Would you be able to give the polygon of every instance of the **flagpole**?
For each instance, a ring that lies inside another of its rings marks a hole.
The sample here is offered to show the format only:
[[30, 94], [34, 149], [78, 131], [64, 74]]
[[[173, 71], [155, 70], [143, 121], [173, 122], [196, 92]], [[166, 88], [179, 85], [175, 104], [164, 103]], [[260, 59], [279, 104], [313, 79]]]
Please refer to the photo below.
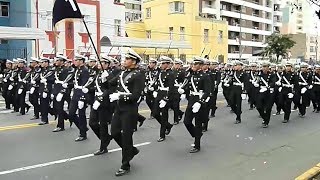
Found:
[[94, 43], [90, 33], [87, 25], [83, 17], [82, 20], [82, 21], [85, 27], [91, 43], [93, 47], [97, 57], [98, 61], [101, 66], [101, 68], [103, 68], [102, 64], [100, 60], [100, 56], [99, 55], [96, 47]]

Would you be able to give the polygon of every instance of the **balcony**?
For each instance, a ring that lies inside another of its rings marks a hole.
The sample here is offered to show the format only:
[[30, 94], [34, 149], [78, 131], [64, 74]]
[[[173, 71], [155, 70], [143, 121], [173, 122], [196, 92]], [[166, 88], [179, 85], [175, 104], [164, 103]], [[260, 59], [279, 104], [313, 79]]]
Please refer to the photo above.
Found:
[[[272, 20], [263, 18], [250, 15], [245, 14], [241, 14], [241, 19], [252, 21], [259, 22], [261, 23], [272, 24]], [[221, 10], [221, 16], [223, 16], [235, 18], [239, 19], [240, 17], [240, 13], [230, 11], [226, 10]]]
[[216, 10], [214, 6], [206, 5], [204, 7], [203, 5], [202, 12], [202, 13], [207, 14], [211, 14], [214, 15], [212, 14], [216, 15], [218, 13], [217, 8]]
[[282, 11], [274, 11], [274, 15], [277, 16], [283, 16], [283, 15]]

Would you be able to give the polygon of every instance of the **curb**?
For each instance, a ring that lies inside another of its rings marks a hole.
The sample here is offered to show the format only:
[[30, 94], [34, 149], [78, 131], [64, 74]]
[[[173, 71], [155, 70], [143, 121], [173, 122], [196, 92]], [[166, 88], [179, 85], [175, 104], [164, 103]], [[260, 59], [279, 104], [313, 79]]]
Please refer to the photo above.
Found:
[[295, 180], [311, 180], [312, 178], [320, 173], [320, 163], [318, 163], [318, 164], [311, 168], [301, 175], [295, 178]]

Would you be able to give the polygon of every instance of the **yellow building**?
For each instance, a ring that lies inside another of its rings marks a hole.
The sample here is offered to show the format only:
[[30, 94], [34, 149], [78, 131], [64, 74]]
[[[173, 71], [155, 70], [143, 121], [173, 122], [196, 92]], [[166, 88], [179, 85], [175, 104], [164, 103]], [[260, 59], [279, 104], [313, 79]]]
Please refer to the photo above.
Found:
[[[143, 20], [140, 22], [128, 22], [126, 25], [126, 32], [129, 38], [140, 38], [145, 39], [145, 44], [156, 42], [163, 45], [161, 42], [166, 42], [166, 49], [162, 46], [150, 48], [134, 48], [139, 54], [143, 54], [149, 57], [157, 57], [160, 55], [168, 55], [174, 58], [179, 58], [182, 60], [189, 60], [194, 56], [203, 56], [209, 54], [210, 60], [218, 60], [221, 62], [227, 62], [228, 46], [228, 29], [227, 22], [205, 18], [199, 16], [199, 0], [181, 0], [177, 1], [169, 0], [145, 0], [142, 5], [143, 9]], [[171, 46], [170, 50], [167, 49]]]

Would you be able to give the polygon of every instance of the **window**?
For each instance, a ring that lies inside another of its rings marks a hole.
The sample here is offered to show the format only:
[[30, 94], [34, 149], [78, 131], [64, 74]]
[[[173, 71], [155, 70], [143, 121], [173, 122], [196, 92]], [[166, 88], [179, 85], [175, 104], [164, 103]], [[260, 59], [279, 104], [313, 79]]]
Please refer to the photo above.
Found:
[[218, 41], [220, 44], [223, 40], [223, 31], [219, 30], [218, 37]]
[[204, 29], [204, 41], [205, 43], [209, 42], [209, 29]]
[[240, 6], [242, 13], [246, 13], [246, 7], [242, 7], [241, 9], [241, 6]]
[[[48, 31], [52, 31], [53, 30], [52, 27], [52, 18], [47, 17], [47, 29]], [[83, 23], [82, 22], [80, 26], [82, 26]], [[81, 32], [82, 32], [82, 31], [81, 30]]]
[[147, 39], [151, 39], [151, 32], [152, 31], [148, 30], [146, 32]]
[[170, 7], [169, 12], [172, 13], [184, 13], [184, 2], [176, 1], [172, 2], [169, 3], [169, 9]]
[[173, 27], [169, 27], [169, 40], [173, 40]]
[[180, 54], [180, 60], [184, 62], [186, 61], [186, 54]]
[[185, 39], [185, 27], [180, 27], [180, 41], [184, 41]]
[[242, 33], [241, 37], [242, 39], [246, 39], [246, 33]]
[[146, 18], [151, 18], [151, 8], [146, 8]]
[[9, 15], [9, 2], [0, 2], [0, 16], [3, 17], [8, 17]]
[[121, 36], [121, 20], [116, 19], [114, 20], [115, 34], [117, 36]]
[[[86, 30], [84, 24], [85, 23], [80, 23], [80, 32], [82, 33], [86, 32]], [[84, 15], [83, 17], [85, 22], [88, 22], [90, 16], [88, 15]], [[51, 29], [50, 28], [50, 30], [51, 30]]]
[[310, 52], [315, 52], [315, 47], [314, 46], [310, 46]]
[[0, 44], [8, 44], [8, 40], [0, 39]]

